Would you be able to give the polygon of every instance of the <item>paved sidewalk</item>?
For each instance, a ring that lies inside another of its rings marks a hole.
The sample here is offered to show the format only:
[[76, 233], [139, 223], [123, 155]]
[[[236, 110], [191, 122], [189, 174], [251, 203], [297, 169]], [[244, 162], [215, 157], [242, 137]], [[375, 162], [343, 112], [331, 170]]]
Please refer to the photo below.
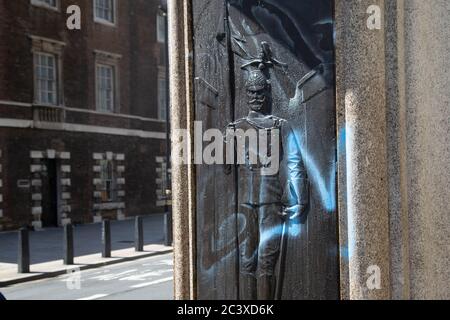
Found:
[[153, 215], [144, 218], [144, 252], [138, 253], [134, 252], [134, 220], [116, 221], [111, 221], [111, 228], [112, 258], [104, 260], [101, 256], [101, 224], [74, 226], [74, 245], [76, 266], [64, 266], [62, 261], [63, 249], [63, 228], [57, 228], [36, 232], [30, 232], [31, 274], [17, 274], [17, 262], [18, 240], [17, 232], [8, 232], [0, 233], [0, 287], [17, 283], [50, 277], [62, 274], [76, 267], [83, 269], [93, 268], [105, 265], [147, 257], [151, 255], [170, 252], [173, 248], [164, 246], [164, 215]]

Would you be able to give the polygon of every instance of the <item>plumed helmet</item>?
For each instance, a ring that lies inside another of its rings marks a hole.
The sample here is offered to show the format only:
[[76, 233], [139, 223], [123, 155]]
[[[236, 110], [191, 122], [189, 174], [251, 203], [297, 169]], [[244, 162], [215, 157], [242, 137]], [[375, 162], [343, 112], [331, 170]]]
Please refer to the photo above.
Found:
[[255, 91], [259, 91], [264, 89], [268, 87], [270, 84], [270, 82], [266, 77], [261, 70], [254, 70], [250, 71], [249, 76], [246, 82], [245, 86], [247, 90]]

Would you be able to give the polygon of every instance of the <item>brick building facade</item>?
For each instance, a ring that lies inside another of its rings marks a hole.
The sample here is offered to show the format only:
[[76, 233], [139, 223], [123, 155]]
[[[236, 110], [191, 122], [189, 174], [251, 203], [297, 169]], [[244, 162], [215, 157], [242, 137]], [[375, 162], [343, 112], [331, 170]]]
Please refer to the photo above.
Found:
[[[166, 128], [165, 115], [165, 63], [164, 20], [161, 16], [159, 0], [21, 0], [9, 1], [1, 0], [0, 6], [0, 230], [10, 230], [26, 225], [38, 228], [63, 225], [69, 222], [76, 223], [98, 222], [105, 218], [114, 219], [162, 212], [164, 208]], [[81, 10], [81, 30], [68, 30], [66, 8], [76, 4]]]

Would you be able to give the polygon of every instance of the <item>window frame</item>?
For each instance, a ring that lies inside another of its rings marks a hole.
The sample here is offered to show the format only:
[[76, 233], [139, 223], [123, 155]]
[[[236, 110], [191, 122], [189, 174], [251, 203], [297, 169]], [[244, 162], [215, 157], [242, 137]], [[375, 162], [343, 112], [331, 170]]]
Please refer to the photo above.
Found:
[[93, 12], [94, 22], [105, 25], [113, 27], [117, 26], [117, 15], [118, 17], [117, 10], [117, 0], [110, 0], [112, 3], [112, 11], [113, 9], [112, 16], [112, 21], [97, 16], [96, 3], [99, 0], [94, 0], [92, 1], [93, 5]]
[[[34, 103], [38, 105], [49, 106], [58, 106], [60, 101], [59, 90], [59, 59], [57, 54], [48, 52], [41, 51], [33, 52], [33, 62], [34, 94]], [[41, 92], [40, 87], [38, 84], [39, 81], [37, 69], [38, 67], [37, 61], [40, 56], [52, 57], [54, 64], [53, 68], [54, 96], [54, 101], [48, 102], [44, 102], [40, 100], [41, 96]]]
[[64, 104], [64, 76], [63, 63], [64, 49], [66, 45], [65, 43], [57, 40], [52, 39], [29, 34], [28, 37], [31, 41], [32, 76], [33, 86], [33, 104], [40, 105], [37, 102], [37, 88], [36, 83], [35, 58], [35, 54], [45, 54], [54, 55], [56, 58], [56, 65], [57, 77], [56, 75], [57, 90], [56, 105], [48, 105], [51, 106], [60, 106]]
[[[100, 163], [101, 170], [100, 175], [102, 189], [101, 190], [102, 193], [101, 198], [103, 203], [114, 203], [117, 199], [117, 186], [116, 179], [115, 164], [113, 160], [103, 159]], [[112, 174], [108, 177], [108, 173]], [[108, 181], [109, 183], [109, 189], [108, 191]], [[109, 197], [108, 195], [109, 192]]]
[[[115, 64], [111, 64], [97, 61], [95, 65], [95, 98], [96, 96], [95, 110], [99, 112], [106, 113], [117, 113], [117, 71], [117, 67]], [[111, 85], [112, 92], [111, 93], [112, 108], [111, 110], [104, 108], [100, 105], [100, 91], [99, 84], [100, 86], [99, 79], [99, 68], [105, 68], [105, 67], [111, 69], [112, 78]]]
[[167, 18], [160, 13], [158, 13], [156, 19], [156, 33], [157, 42], [161, 44], [165, 44], [166, 42], [166, 27], [167, 29], [166, 20]]
[[60, 0], [55, 0], [55, 6], [52, 6], [48, 4], [45, 0], [30, 0], [31, 5], [55, 11], [60, 11]]
[[[168, 116], [167, 113], [167, 102], [168, 104], [167, 95], [167, 87], [168, 83], [166, 77], [160, 74], [158, 77], [157, 84], [157, 88], [158, 92], [157, 97], [157, 119], [159, 120], [166, 121]], [[165, 82], [163, 88], [161, 88], [161, 82]], [[164, 101], [164, 105], [161, 105], [161, 100], [163, 99]]]

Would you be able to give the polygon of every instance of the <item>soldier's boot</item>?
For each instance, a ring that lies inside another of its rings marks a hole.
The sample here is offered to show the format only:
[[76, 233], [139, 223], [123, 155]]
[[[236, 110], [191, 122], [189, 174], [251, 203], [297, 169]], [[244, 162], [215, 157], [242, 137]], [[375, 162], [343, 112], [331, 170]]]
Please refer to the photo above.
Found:
[[258, 280], [258, 300], [274, 300], [274, 280], [273, 276], [261, 276]]
[[256, 300], [257, 296], [257, 282], [255, 276], [251, 275], [241, 275], [240, 280], [240, 292], [239, 292], [241, 301], [242, 300]]

